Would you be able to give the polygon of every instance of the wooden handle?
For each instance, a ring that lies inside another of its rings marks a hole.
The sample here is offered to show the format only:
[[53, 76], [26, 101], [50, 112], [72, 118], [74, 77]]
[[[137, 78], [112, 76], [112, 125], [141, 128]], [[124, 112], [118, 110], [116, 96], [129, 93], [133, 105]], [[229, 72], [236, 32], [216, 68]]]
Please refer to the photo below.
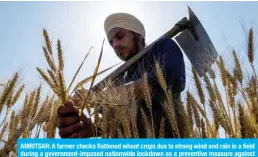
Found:
[[[141, 51], [134, 56], [122, 65], [119, 67], [113, 72], [106, 77], [101, 81], [95, 85], [92, 89], [94, 91], [101, 90], [105, 87], [105, 83], [107, 80], [111, 80], [112, 81], [118, 77], [119, 75], [123, 73], [128, 69], [135, 63], [145, 54], [149, 51], [150, 48], [154, 45], [155, 41], [154, 42], [146, 47]], [[173, 38], [176, 35], [187, 28], [188, 28], [189, 20], [185, 17], [179, 21], [174, 27], [162, 36], [156, 40], [156, 41], [163, 37]]]

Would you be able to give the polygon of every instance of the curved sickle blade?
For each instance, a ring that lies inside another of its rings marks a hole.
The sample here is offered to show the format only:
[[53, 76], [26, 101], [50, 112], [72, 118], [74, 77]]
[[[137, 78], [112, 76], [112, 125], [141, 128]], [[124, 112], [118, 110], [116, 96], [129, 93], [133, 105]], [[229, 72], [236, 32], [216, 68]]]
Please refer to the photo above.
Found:
[[175, 38], [189, 59], [192, 65], [196, 70], [199, 75], [199, 76], [203, 76], [206, 72], [210, 70], [212, 64], [214, 63], [218, 56], [217, 52], [212, 43], [207, 33], [197, 17], [196, 16], [190, 7], [188, 7], [189, 15], [189, 21], [190, 25], [189, 28], [184, 31], [179, 35]]

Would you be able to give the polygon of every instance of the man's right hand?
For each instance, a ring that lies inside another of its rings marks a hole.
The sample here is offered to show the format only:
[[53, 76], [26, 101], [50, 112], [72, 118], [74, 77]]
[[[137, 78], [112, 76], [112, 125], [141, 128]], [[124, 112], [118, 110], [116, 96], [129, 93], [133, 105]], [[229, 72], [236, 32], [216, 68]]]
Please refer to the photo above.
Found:
[[93, 135], [93, 125], [90, 118], [87, 118], [82, 112], [82, 114], [79, 118], [79, 108], [75, 106], [73, 101], [69, 100], [67, 103], [61, 106], [57, 109], [58, 116], [58, 120], [59, 126], [58, 124], [59, 130], [59, 134], [61, 138], [79, 138], [92, 137]]

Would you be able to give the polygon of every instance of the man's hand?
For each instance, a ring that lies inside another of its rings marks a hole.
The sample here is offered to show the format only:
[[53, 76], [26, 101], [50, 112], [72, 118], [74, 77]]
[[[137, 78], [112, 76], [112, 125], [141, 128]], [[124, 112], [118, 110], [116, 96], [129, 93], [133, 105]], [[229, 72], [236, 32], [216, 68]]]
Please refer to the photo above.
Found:
[[90, 118], [87, 118], [83, 113], [80, 118], [79, 115], [79, 108], [75, 106], [73, 101], [69, 100], [67, 103], [61, 106], [57, 109], [59, 126], [59, 134], [61, 138], [75, 138], [92, 137], [93, 135], [93, 125]]

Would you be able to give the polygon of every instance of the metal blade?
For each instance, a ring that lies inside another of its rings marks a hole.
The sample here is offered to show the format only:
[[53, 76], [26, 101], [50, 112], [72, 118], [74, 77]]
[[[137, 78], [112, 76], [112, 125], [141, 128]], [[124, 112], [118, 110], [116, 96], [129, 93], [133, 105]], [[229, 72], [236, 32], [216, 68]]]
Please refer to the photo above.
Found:
[[[211, 66], [215, 61], [218, 56], [217, 52], [212, 43], [207, 33], [202, 25], [196, 16], [193, 12], [190, 7], [188, 7], [189, 13], [189, 19], [190, 27], [193, 29], [187, 29], [180, 34], [176, 37], [176, 40], [185, 53], [189, 59], [192, 65], [196, 70], [199, 76], [203, 76], [211, 67]], [[198, 39], [196, 40], [194, 35], [196, 35]]]

